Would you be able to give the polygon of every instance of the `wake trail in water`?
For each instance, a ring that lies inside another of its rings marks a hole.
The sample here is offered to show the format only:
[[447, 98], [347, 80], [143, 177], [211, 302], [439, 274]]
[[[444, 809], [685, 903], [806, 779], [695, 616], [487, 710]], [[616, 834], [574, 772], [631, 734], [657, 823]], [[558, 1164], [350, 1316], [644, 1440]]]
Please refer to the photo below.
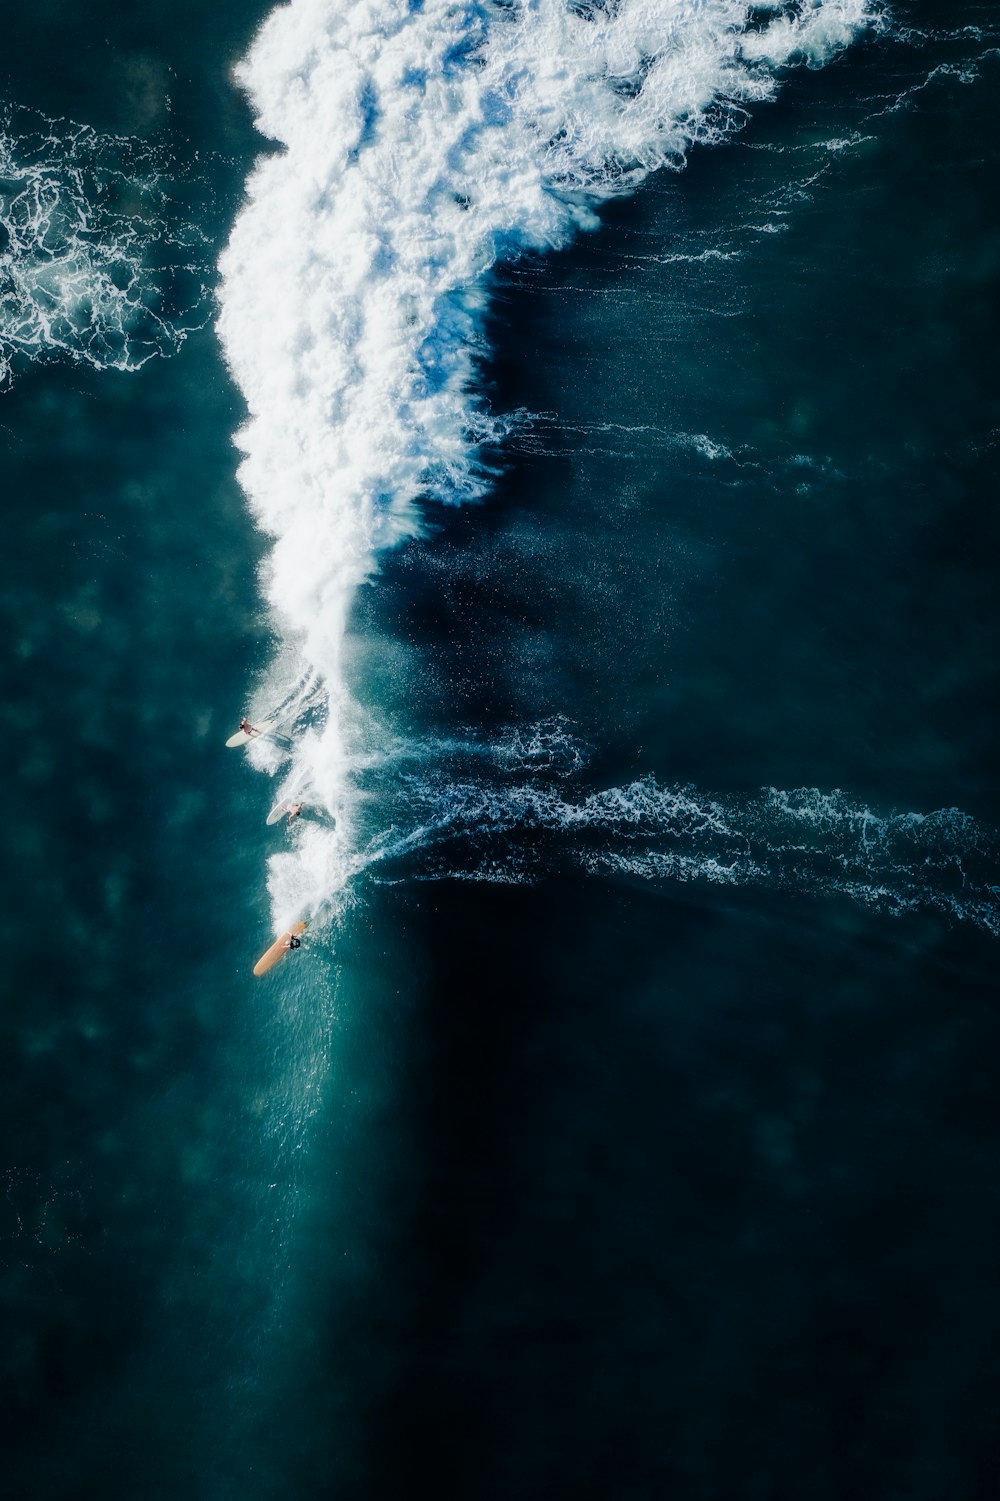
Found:
[[[681, 168], [692, 145], [723, 141], [742, 123], [749, 108], [775, 96], [778, 71], [796, 62], [819, 66], [875, 19], [866, 0], [784, 0], [748, 8], [741, 0], [625, 0], [613, 5], [537, 0], [534, 4], [295, 0], [270, 16], [238, 72], [262, 133], [285, 149], [261, 161], [247, 183], [247, 201], [221, 260], [219, 337], [250, 414], [236, 441], [245, 455], [238, 473], [257, 523], [275, 542], [264, 572], [264, 590], [287, 651], [254, 707], [261, 713], [289, 671], [322, 684], [322, 696], [294, 747], [287, 780], [337, 827], [313, 828], [296, 849], [271, 860], [269, 880], [276, 929], [303, 912], [334, 911], [357, 860], [359, 798], [350, 767], [379, 733], [348, 691], [344, 657], [345, 628], [354, 592], [376, 572], [382, 551], [422, 531], [426, 503], [460, 503], [483, 496], [491, 478], [490, 458], [510, 424], [488, 410], [476, 387], [490, 269], [503, 260], [564, 245], [580, 230], [596, 227], [600, 205], [662, 167]], [[250, 757], [262, 770], [277, 770], [273, 749], [255, 741]]]
[[517, 884], [575, 868], [600, 877], [623, 877], [661, 885], [692, 882], [704, 885], [757, 886], [815, 896], [843, 895], [869, 910], [895, 915], [932, 909], [1000, 936], [1000, 844], [995, 833], [954, 807], [926, 813], [878, 813], [837, 790], [764, 788], [755, 794], [710, 796], [691, 785], [666, 784], [649, 775], [619, 786], [587, 790], [582, 782], [589, 749], [573, 737], [565, 721], [552, 720], [503, 737], [494, 744], [446, 741], [403, 747], [358, 778], [370, 782], [380, 812], [390, 823], [371, 832], [355, 854], [353, 876], [390, 882], [449, 878]]

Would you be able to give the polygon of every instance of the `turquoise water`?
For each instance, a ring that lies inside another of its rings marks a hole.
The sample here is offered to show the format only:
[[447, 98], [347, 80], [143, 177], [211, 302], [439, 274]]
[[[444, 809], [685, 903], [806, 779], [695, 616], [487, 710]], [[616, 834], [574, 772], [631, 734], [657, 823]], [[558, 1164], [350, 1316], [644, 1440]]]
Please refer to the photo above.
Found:
[[[251, 524], [232, 440], [247, 411], [214, 334], [216, 269], [261, 139], [229, 77], [265, 7], [58, 13], [16, 8], [6, 81], [16, 116], [7, 132], [26, 177], [106, 210], [76, 272], [92, 286], [117, 224], [144, 226], [117, 254], [145, 310], [116, 303], [104, 324], [70, 297], [60, 346], [15, 350], [0, 404], [5, 506], [6, 986], [1, 1214], [5, 1471], [16, 1497], [380, 1497], [417, 1484], [449, 1496], [924, 1497], [992, 1495], [995, 1468], [996, 1008], [996, 377], [995, 33], [989, 8], [968, 4], [946, 24], [914, 4], [819, 67], [783, 70], [777, 102], [753, 105], [741, 133], [602, 206], [602, 227], [548, 254], [530, 246], [486, 272], [474, 393], [506, 421], [482, 435], [483, 496], [469, 505], [424, 476], [424, 532], [378, 554], [377, 573], [346, 599], [342, 697], [311, 698], [291, 733], [300, 758], [263, 777], [222, 743], [244, 711], [287, 683], [306, 594], [277, 609], [267, 539]], [[265, 983], [249, 977], [290, 892], [308, 892], [312, 938]], [[308, 770], [315, 792], [299, 831], [263, 826], [283, 777]], [[319, 794], [338, 721], [349, 771], [325, 809]], [[280, 581], [312, 580], [315, 546], [293, 540]], [[423, 355], [428, 389], [449, 390], [449, 355]], [[71, 120], [97, 137], [66, 170]]]

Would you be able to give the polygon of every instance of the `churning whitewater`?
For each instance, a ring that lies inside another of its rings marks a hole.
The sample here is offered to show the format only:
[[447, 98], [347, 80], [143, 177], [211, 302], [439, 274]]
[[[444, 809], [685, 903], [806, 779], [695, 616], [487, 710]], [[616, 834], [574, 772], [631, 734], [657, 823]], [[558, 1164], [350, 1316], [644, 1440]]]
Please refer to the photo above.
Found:
[[108, 136], [74, 120], [52, 119], [32, 109], [4, 104], [0, 105], [0, 389], [10, 381], [17, 366], [57, 358], [97, 369], [137, 370], [154, 357], [175, 354], [193, 329], [205, 325], [210, 313], [205, 231], [192, 218], [179, 215], [176, 199], [182, 177], [189, 192], [193, 175], [165, 150], [129, 136]]
[[692, 144], [717, 142], [741, 124], [748, 107], [774, 97], [779, 70], [797, 62], [819, 66], [875, 20], [867, 0], [786, 0], [749, 7], [740, 0], [626, 0], [607, 6], [544, 0], [521, 4], [388, 0], [295, 0], [270, 16], [236, 75], [251, 98], [259, 131], [283, 149], [261, 159], [247, 183], [247, 200], [221, 259], [219, 335], [250, 414], [236, 441], [245, 455], [238, 474], [258, 524], [275, 542], [265, 569], [265, 593], [285, 650], [255, 706], [261, 713], [298, 682], [303, 716], [286, 751], [261, 740], [250, 749], [256, 765], [274, 772], [290, 757], [283, 784], [323, 815], [294, 832], [292, 852], [272, 857], [269, 881], [276, 928], [304, 913], [331, 912], [357, 864], [357, 784], [351, 769], [369, 754], [378, 732], [348, 694], [342, 648], [352, 595], [377, 569], [380, 552], [420, 532], [426, 503], [459, 503], [483, 494], [490, 480], [483, 447], [503, 437], [504, 423], [475, 391], [490, 267], [521, 252], [565, 245], [577, 230], [595, 228], [601, 201], [634, 189], [651, 170], [681, 167]]

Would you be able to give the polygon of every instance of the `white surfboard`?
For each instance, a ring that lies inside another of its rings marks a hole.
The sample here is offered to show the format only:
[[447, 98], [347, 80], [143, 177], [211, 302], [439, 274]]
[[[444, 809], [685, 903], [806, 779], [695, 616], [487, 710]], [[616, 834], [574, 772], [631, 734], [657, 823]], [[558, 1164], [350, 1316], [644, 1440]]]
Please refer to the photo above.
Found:
[[267, 816], [266, 821], [266, 825], [273, 825], [277, 823], [284, 817], [289, 814], [291, 807], [295, 805], [295, 799], [289, 800], [283, 799], [276, 804], [270, 811]]
[[272, 719], [265, 721], [260, 725], [252, 726], [249, 731], [240, 729], [228, 738], [225, 743], [227, 747], [234, 748], [245, 744], [252, 740], [265, 734], [281, 721]]

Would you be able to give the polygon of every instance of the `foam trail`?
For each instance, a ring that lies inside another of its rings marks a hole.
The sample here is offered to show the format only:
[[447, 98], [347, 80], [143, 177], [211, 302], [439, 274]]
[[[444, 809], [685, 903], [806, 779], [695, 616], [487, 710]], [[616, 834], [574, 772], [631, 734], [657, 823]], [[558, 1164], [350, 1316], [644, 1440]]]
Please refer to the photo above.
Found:
[[344, 686], [343, 639], [352, 592], [376, 570], [380, 551], [421, 531], [421, 505], [428, 500], [456, 503], [482, 495], [489, 479], [482, 448], [504, 431], [474, 393], [487, 274], [497, 260], [564, 244], [578, 229], [596, 226], [599, 205], [662, 166], [680, 167], [693, 143], [718, 141], [740, 124], [749, 106], [774, 96], [777, 70], [795, 61], [819, 65], [872, 20], [867, 0], [777, 0], [748, 9], [742, 0], [622, 0], [618, 4], [456, 3], [450, 0], [294, 0], [271, 15], [238, 72], [262, 133], [284, 148], [258, 163], [221, 264], [219, 337], [250, 414], [236, 439], [244, 454], [239, 474], [259, 527], [275, 539], [264, 584], [278, 630], [325, 692], [324, 709], [295, 751], [294, 784], [338, 822], [337, 831], [301, 833], [297, 854], [274, 858], [270, 874], [275, 924], [332, 903], [350, 874], [355, 835], [350, 766], [371, 730]]
[[380, 801], [391, 826], [372, 831], [355, 858], [354, 873], [383, 880], [452, 878], [522, 882], [571, 865], [599, 876], [615, 875], [659, 884], [685, 882], [768, 887], [812, 896], [842, 894], [866, 908], [895, 915], [926, 908], [1000, 935], [1000, 852], [997, 835], [954, 807], [928, 813], [880, 814], [837, 791], [764, 789], [754, 796], [710, 796], [692, 786], [668, 785], [646, 776], [624, 785], [585, 792], [577, 768], [567, 771], [568, 760], [510, 764], [501, 741], [494, 751], [470, 743], [463, 776], [458, 749], [441, 746], [443, 765], [427, 772], [406, 755], [380, 769]]
[[209, 314], [207, 237], [195, 224], [181, 220], [171, 199], [181, 169], [163, 150], [126, 136], [106, 136], [72, 120], [53, 120], [27, 109], [0, 105], [0, 387], [10, 381], [17, 365], [57, 357], [101, 369], [136, 370], [155, 356], [175, 353], [192, 329], [204, 325]]

